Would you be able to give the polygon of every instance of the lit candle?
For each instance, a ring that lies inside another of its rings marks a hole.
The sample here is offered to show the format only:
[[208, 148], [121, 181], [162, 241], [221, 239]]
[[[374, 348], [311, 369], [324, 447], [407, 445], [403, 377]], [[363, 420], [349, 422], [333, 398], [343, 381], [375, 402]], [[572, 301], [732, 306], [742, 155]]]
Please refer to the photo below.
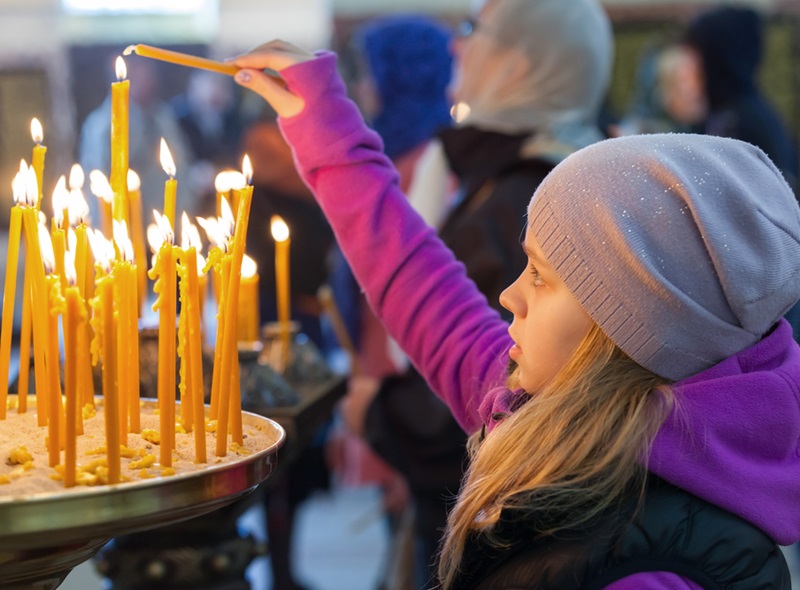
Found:
[[[29, 309], [48, 310], [48, 291], [39, 239], [39, 221], [36, 206], [38, 202], [38, 187], [34, 169], [30, 166], [26, 175], [26, 206], [23, 210], [23, 227], [26, 243], [26, 274], [29, 278], [29, 292], [23, 295], [29, 303]], [[38, 426], [47, 426], [49, 399], [46, 359], [48, 323], [46, 313], [31, 313], [29, 323], [33, 327], [34, 365], [36, 385], [36, 399]], [[20, 343], [23, 349], [28, 343], [22, 338]], [[20, 369], [28, 372], [27, 364]], [[25, 356], [25, 362], [28, 362], [29, 356]], [[23, 322], [23, 337], [25, 334]], [[27, 384], [24, 390], [27, 394]]]
[[138, 350], [138, 331], [131, 333], [132, 322], [138, 321], [138, 311], [136, 303], [136, 275], [133, 263], [133, 247], [128, 235], [126, 222], [114, 220], [114, 238], [116, 249], [120, 254], [113, 264], [113, 271], [115, 279], [115, 301], [117, 313], [116, 351], [117, 357], [117, 385], [119, 396], [120, 439], [122, 444], [127, 446], [127, 432], [133, 428], [134, 416], [138, 417], [138, 374], [135, 383], [131, 371], [133, 367], [132, 359], [134, 347]]
[[176, 170], [175, 164], [164, 138], [162, 136], [160, 147], [160, 159], [162, 167], [169, 176], [169, 179], [165, 182], [164, 195], [164, 216], [169, 220], [171, 228], [175, 226], [177, 182], [175, 178]]
[[259, 297], [259, 277], [255, 261], [245, 254], [242, 262], [239, 301], [238, 335], [237, 339], [241, 342], [253, 342], [259, 340], [260, 330]]
[[45, 159], [47, 148], [42, 144], [43, 138], [43, 129], [41, 123], [37, 118], [33, 118], [31, 122], [31, 132], [32, 138], [35, 144], [32, 153], [32, 166], [35, 172], [37, 182], [38, 190], [37, 206], [41, 203], [43, 192], [43, 175]]
[[59, 315], [64, 313], [66, 308], [61, 286], [60, 278], [55, 273], [53, 248], [50, 237], [44, 224], [38, 225], [41, 255], [45, 270], [48, 297], [47, 318], [48, 327], [47, 334], [47, 347], [46, 360], [48, 384], [48, 440], [49, 464], [52, 468], [60, 463], [60, 452], [62, 435], [61, 430], [63, 407], [61, 393], [60, 370], [59, 332], [58, 323]]
[[130, 218], [130, 228], [134, 257], [134, 261], [136, 266], [137, 290], [139, 306], [138, 316], [142, 316], [143, 306], [147, 298], [147, 263], [145, 241], [145, 233], [143, 223], [143, 215], [141, 195], [141, 183], [138, 175], [135, 171], [128, 169], [128, 194]]
[[98, 270], [96, 274], [95, 295], [91, 302], [94, 317], [92, 321], [95, 335], [92, 345], [93, 361], [96, 365], [98, 356], [102, 361], [102, 379], [108, 472], [108, 483], [119, 483], [121, 474], [121, 457], [119, 423], [119, 399], [116, 385], [114, 315], [114, 279], [111, 262], [114, 258], [113, 245], [100, 234], [93, 233], [90, 241]]
[[66, 184], [66, 178], [62, 175], [59, 179], [54, 190], [52, 197], [53, 214], [51, 234], [55, 259], [55, 270], [60, 279], [61, 283], [62, 289], [66, 289], [66, 277], [64, 267], [64, 259], [66, 248], [66, 242], [67, 238], [65, 230], [67, 225], [67, 221], [64, 216], [64, 210], [68, 207], [69, 195]]
[[100, 170], [92, 170], [89, 175], [91, 192], [97, 197], [100, 208], [101, 218], [101, 227], [105, 236], [109, 238], [113, 235], [113, 223], [112, 225], [113, 215], [112, 206], [114, 193], [106, 176]]
[[159, 60], [178, 65], [208, 70], [233, 76], [239, 69], [237, 66], [204, 58], [142, 44], [128, 46], [123, 52], [123, 55], [127, 56], [134, 53], [140, 56]]
[[[241, 266], [244, 254], [252, 193], [252, 187], [249, 183], [252, 173], [249, 157], [244, 156], [243, 172], [248, 180], [248, 184], [241, 192], [241, 196], [231, 251], [231, 270], [228, 285], [228, 301], [225, 311], [225, 327], [222, 359], [221, 376], [225, 379], [224, 384], [229, 386], [233, 377], [232, 372], [239, 370], [236, 334], [238, 315], [238, 302]], [[236, 412], [230, 416], [230, 387], [221, 386], [218, 413], [216, 451], [217, 456], [225, 456], [227, 452], [228, 419], [241, 420], [241, 412]]]
[[[183, 341], [184, 355], [181, 359], [181, 367], [187, 381], [183, 392], [188, 402], [184, 419], [184, 424], [194, 428], [195, 438], [195, 461], [202, 464], [207, 460], [205, 439], [204, 400], [202, 366], [202, 348], [200, 318], [200, 303], [198, 277], [198, 259], [196, 243], [200, 240], [196, 228], [189, 221], [185, 211], [182, 218], [182, 260], [184, 267], [181, 289], [181, 320], [183, 321], [184, 335]], [[184, 408], [184, 399], [182, 395], [182, 412]]]
[[112, 216], [116, 221], [128, 220], [127, 183], [127, 175], [129, 163], [129, 98], [130, 82], [126, 79], [127, 75], [126, 67], [122, 57], [117, 57], [115, 65], [117, 82], [111, 84], [111, 159], [110, 182], [113, 194]]
[[173, 243], [174, 235], [168, 219], [154, 211], [157, 226], [161, 233], [162, 241], [158, 248], [155, 264], [149, 273], [150, 278], [156, 281], [154, 288], [157, 297], [152, 309], [159, 312], [158, 377], [158, 402], [160, 414], [160, 464], [169, 468], [172, 464], [172, 451], [174, 447], [175, 429], [176, 354], [176, 263]]
[[12, 183], [14, 205], [11, 209], [8, 244], [8, 250], [5, 274], [4, 292], [2, 314], [2, 327], [0, 331], [0, 420], [6, 419], [8, 385], [14, 310], [15, 306], [16, 283], [19, 253], [19, 248], [22, 220], [22, 209], [19, 203], [24, 203], [25, 195], [24, 175], [18, 172]]
[[77, 434], [83, 429], [78, 427], [82, 422], [80, 409], [79, 374], [81, 363], [78, 339], [86, 319], [86, 309], [78, 287], [73, 258], [68, 250], [65, 263], [65, 270], [67, 274], [68, 286], [65, 291], [66, 309], [64, 320], [65, 360], [65, 380], [66, 414], [65, 424], [66, 436], [64, 482], [66, 487], [75, 486], [77, 462]]
[[271, 223], [271, 231], [275, 244], [275, 265], [277, 312], [282, 344], [282, 365], [286, 366], [289, 358], [290, 346], [290, 291], [289, 258], [290, 239], [289, 228], [280, 216], [273, 216]]

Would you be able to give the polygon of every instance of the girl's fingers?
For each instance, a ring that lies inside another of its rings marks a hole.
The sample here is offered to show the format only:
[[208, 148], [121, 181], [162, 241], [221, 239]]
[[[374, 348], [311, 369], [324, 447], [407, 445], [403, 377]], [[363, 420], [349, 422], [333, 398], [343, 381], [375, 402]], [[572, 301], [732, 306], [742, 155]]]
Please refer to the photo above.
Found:
[[245, 54], [239, 56], [229, 61], [242, 68], [263, 69], [267, 68], [278, 71], [295, 64], [314, 59], [314, 55], [289, 43], [279, 40], [274, 40], [259, 46]]
[[305, 104], [303, 99], [289, 92], [279, 80], [259, 70], [246, 68], [239, 71], [234, 78], [236, 82], [260, 95], [273, 107], [278, 115], [283, 118], [291, 117], [301, 112]]

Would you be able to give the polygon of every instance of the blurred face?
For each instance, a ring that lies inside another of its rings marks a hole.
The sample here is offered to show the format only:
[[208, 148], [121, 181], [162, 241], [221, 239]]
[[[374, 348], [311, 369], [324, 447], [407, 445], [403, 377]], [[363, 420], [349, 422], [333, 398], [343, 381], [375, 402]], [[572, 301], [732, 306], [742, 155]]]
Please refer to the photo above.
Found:
[[490, 33], [481, 19], [485, 17], [486, 12], [494, 0], [489, 0], [485, 2], [477, 2], [473, 8], [473, 17], [465, 20], [453, 36], [450, 47], [454, 59], [453, 64], [453, 74], [449, 89], [449, 93], [454, 102], [459, 100], [463, 77], [463, 72], [472, 69], [480, 69], [480, 64], [484, 54], [490, 51], [489, 46], [491, 39]]
[[523, 246], [528, 258], [527, 266], [514, 283], [501, 294], [500, 304], [514, 315], [509, 331], [515, 345], [509, 350], [509, 356], [519, 367], [519, 384], [526, 392], [535, 393], [548, 383], [565, 364], [592, 325], [592, 321], [563, 282], [548, 264], [532, 233], [528, 229]]

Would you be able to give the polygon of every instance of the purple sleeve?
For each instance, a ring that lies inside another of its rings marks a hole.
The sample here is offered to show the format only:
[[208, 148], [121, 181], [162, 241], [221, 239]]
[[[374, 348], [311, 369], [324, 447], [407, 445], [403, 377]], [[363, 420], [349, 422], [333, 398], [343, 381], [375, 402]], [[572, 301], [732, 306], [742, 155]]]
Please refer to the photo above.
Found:
[[644, 572], [628, 576], [605, 587], [605, 590], [704, 590], [700, 585], [677, 574], [670, 572]]
[[291, 91], [305, 99], [306, 107], [299, 115], [279, 121], [284, 137], [291, 146], [299, 172], [314, 193], [328, 219], [346, 257], [373, 310], [431, 386], [449, 406], [461, 426], [470, 433], [480, 427], [477, 411], [481, 400], [490, 387], [502, 382], [507, 349], [510, 345], [507, 326], [465, 274], [464, 268], [413, 209], [398, 186], [398, 174], [383, 152], [379, 137], [366, 127], [355, 104], [347, 98], [345, 88], [336, 71], [336, 55], [321, 51], [316, 59], [287, 68], [280, 73]]

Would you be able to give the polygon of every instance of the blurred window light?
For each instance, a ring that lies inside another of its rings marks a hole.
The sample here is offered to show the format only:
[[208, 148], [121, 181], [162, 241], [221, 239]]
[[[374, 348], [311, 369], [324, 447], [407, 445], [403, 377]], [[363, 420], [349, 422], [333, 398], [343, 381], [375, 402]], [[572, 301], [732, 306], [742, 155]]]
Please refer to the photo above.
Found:
[[65, 11], [69, 13], [96, 14], [100, 13], [109, 14], [125, 13], [170, 14], [194, 14], [206, 11], [209, 4], [209, 0], [112, 0], [62, 0], [62, 5]]

